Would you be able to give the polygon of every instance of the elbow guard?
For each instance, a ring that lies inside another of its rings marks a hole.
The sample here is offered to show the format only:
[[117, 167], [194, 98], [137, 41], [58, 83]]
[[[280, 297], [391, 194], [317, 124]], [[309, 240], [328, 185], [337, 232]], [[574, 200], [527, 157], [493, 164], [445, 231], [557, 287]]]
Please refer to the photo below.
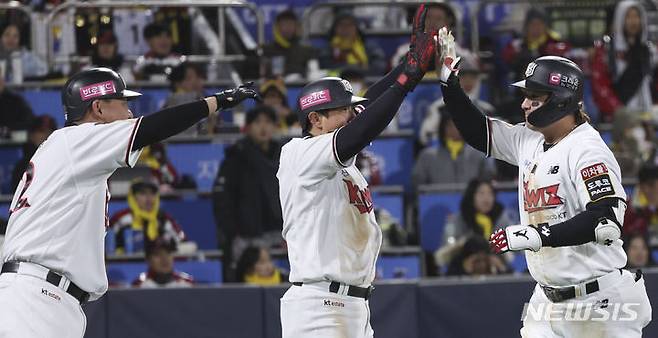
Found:
[[620, 238], [621, 234], [621, 230], [619, 226], [613, 221], [609, 219], [605, 218], [601, 218], [595, 228], [595, 236], [596, 242], [603, 245], [610, 246], [616, 240]]
[[623, 200], [616, 200], [609, 208], [608, 216], [600, 218], [595, 228], [595, 239], [597, 243], [608, 246], [612, 245], [613, 242], [621, 237], [621, 229], [624, 219], [626, 204]]

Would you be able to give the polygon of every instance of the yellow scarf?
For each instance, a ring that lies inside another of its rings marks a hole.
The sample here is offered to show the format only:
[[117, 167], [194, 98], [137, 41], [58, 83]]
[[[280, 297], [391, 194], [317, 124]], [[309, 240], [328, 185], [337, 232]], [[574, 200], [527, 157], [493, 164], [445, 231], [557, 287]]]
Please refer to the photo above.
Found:
[[[128, 206], [131, 210], [133, 218], [132, 223], [132, 229], [143, 231], [149, 240], [155, 240], [158, 236], [159, 233], [158, 228], [158, 221], [157, 217], [159, 209], [159, 204], [160, 200], [159, 195], [156, 195], [154, 206], [152, 211], [145, 211], [140, 208], [139, 207], [131, 190], [127, 197]], [[143, 226], [146, 222], [146, 229], [144, 232]]]
[[450, 154], [451, 159], [454, 161], [457, 157], [463, 148], [464, 146], [464, 141], [457, 140], [453, 140], [448, 138], [446, 138], [445, 143], [445, 145]]
[[290, 48], [292, 43], [282, 36], [279, 30], [277, 25], [275, 23], [273, 30], [274, 39], [277, 44], [286, 49]]
[[159, 162], [151, 153], [151, 148], [150, 146], [146, 146], [145, 148], [144, 146], [142, 153], [139, 158], [138, 162], [145, 164], [145, 165], [151, 169], [155, 169], [156, 170], [160, 168], [161, 166]]
[[359, 65], [364, 67], [368, 67], [368, 59], [365, 47], [363, 41], [359, 38], [353, 41], [343, 39], [338, 36], [334, 36], [331, 41], [331, 47], [340, 49], [343, 52], [347, 52], [346, 59], [346, 63], [354, 65]]
[[559, 40], [560, 39], [560, 35], [556, 32], [549, 30], [548, 30], [546, 34], [542, 35], [540, 38], [533, 40], [527, 39], [526, 41], [528, 48], [528, 49], [533, 51], [536, 50], [543, 45], [547, 41], [548, 37], [550, 37], [555, 40]]
[[248, 284], [259, 285], [263, 286], [272, 285], [276, 285], [281, 283], [281, 275], [278, 269], [275, 269], [272, 276], [266, 277], [262, 277], [255, 274], [249, 274], [245, 275], [245, 282]]
[[478, 212], [475, 216], [475, 220], [478, 225], [482, 228], [483, 232], [484, 238], [488, 240], [492, 232], [493, 227], [493, 223], [490, 217], [484, 214]]

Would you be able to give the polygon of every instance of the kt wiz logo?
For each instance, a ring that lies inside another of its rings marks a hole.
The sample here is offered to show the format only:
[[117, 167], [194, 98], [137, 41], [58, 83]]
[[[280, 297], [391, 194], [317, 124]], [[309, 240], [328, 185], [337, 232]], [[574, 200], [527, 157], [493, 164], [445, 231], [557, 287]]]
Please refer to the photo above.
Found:
[[353, 205], [358, 209], [361, 214], [366, 214], [373, 210], [373, 203], [372, 199], [371, 194], [368, 188], [362, 189], [348, 180], [345, 179], [343, 180], [346, 184], [350, 202]]
[[562, 201], [558, 195], [559, 183], [552, 185], [535, 189], [529, 189], [528, 184], [524, 182], [524, 191], [523, 195], [524, 201], [524, 210], [529, 213], [556, 207], [563, 204]]

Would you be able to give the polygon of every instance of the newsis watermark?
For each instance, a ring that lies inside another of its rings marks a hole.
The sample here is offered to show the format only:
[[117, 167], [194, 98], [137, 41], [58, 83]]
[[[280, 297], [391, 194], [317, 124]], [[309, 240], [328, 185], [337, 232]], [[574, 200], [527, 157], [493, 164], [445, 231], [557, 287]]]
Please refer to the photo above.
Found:
[[619, 321], [629, 322], [637, 320], [640, 304], [638, 303], [609, 303], [608, 299], [593, 303], [579, 303], [575, 302], [565, 303], [525, 303], [521, 318], [521, 320], [528, 319], [536, 321]]

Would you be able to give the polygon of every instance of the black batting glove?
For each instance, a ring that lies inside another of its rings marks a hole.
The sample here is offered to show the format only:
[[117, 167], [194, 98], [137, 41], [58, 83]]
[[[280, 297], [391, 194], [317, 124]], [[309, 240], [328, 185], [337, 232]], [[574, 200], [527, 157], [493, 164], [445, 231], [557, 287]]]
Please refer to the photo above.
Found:
[[246, 99], [250, 98], [258, 101], [262, 101], [258, 93], [252, 88], [254, 83], [252, 82], [248, 82], [243, 84], [236, 88], [229, 89], [218, 92], [213, 95], [216, 98], [218, 106], [218, 110], [232, 108], [239, 104]]
[[431, 63], [435, 60], [435, 43], [434, 38], [437, 34], [437, 30], [433, 29], [429, 32], [425, 32], [426, 25], [425, 20], [428, 9], [425, 4], [421, 4], [417, 10], [414, 19], [410, 44], [410, 48], [403, 61], [404, 67], [403, 71], [396, 80], [398, 84], [402, 86], [407, 92], [412, 91], [415, 87], [422, 79]]

